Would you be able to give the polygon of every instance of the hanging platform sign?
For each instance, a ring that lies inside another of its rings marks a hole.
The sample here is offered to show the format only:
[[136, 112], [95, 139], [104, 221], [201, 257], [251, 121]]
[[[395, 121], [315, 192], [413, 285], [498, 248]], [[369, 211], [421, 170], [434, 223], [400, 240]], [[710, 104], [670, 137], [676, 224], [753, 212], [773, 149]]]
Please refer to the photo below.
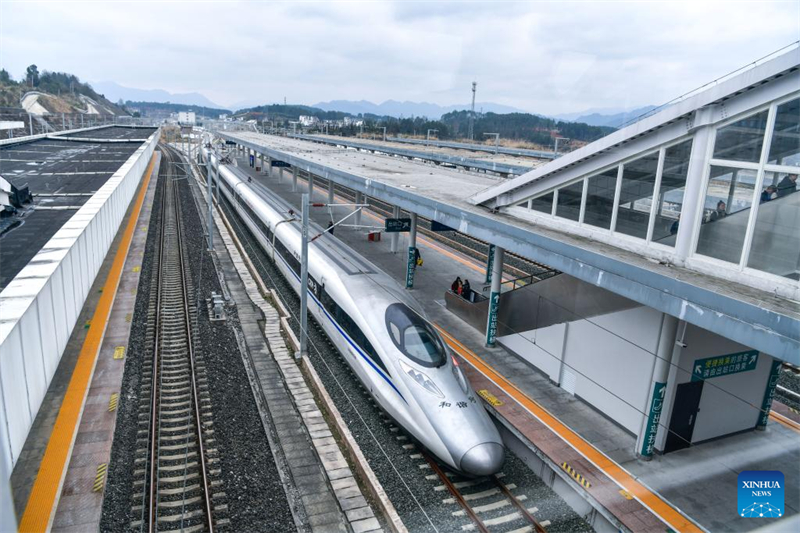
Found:
[[756, 368], [759, 353], [756, 349], [742, 352], [705, 358], [696, 360], [693, 365], [692, 376], [692, 381], [698, 381], [753, 370]]
[[386, 218], [385, 221], [385, 231], [388, 233], [406, 232], [410, 232], [411, 226], [411, 218]]
[[290, 164], [283, 161], [273, 159], [270, 163], [271, 167], [288, 168], [292, 167], [291, 166]]

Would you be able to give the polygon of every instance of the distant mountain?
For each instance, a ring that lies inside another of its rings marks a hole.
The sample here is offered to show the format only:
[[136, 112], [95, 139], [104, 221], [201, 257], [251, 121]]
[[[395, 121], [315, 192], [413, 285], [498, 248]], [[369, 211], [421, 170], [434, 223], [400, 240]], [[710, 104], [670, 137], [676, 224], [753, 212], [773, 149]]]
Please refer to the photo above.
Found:
[[203, 95], [195, 92], [189, 93], [172, 93], [159, 89], [141, 89], [125, 87], [114, 82], [106, 81], [93, 83], [92, 85], [97, 92], [104, 94], [106, 98], [115, 102], [121, 99], [125, 101], [136, 101], [183, 104], [192, 106], [207, 107], [221, 109], [226, 108], [211, 101]]
[[[432, 103], [388, 100], [380, 104], [364, 100], [357, 101], [341, 100], [317, 103], [312, 106], [328, 111], [340, 111], [355, 114], [372, 114], [380, 116], [406, 117], [421, 116], [436, 119], [449, 112], [470, 109], [470, 104], [443, 106]], [[476, 102], [475, 106], [477, 111], [490, 112], [501, 114], [520, 112], [526, 112], [517, 108], [489, 102]]]
[[558, 115], [554, 118], [574, 122], [580, 122], [595, 126], [605, 126], [617, 128], [643, 114], [655, 109], [657, 106], [650, 105], [630, 110], [621, 110], [617, 108], [591, 109], [582, 112]]

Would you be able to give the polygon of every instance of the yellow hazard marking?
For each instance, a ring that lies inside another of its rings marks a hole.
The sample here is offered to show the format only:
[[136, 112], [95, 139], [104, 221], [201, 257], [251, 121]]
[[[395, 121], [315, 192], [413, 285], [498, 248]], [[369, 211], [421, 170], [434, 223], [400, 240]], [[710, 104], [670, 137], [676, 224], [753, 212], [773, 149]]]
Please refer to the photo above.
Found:
[[107, 468], [107, 463], [102, 463], [97, 466], [96, 475], [93, 487], [93, 492], [99, 492], [103, 488], [106, 476]]
[[128, 323], [130, 323], [132, 320], [132, 313], [127, 313], [125, 317], [125, 321]]
[[136, 266], [132, 268], [132, 271], [135, 272], [139, 272], [141, 270], [141, 266]]
[[570, 466], [565, 461], [561, 465], [564, 470], [568, 473], [580, 484], [587, 489], [591, 487], [591, 483], [582, 476], [582, 475], [578, 473]]
[[116, 410], [118, 406], [119, 398], [119, 394], [117, 393], [113, 393], [110, 398], [109, 403], [108, 412], [112, 412]]
[[117, 346], [114, 351], [113, 355], [113, 359], [117, 360], [122, 359], [125, 357], [125, 347], [123, 346]]
[[137, 288], [132, 288], [130, 293], [132, 294], [130, 295], [136, 295], [137, 290], [135, 289]]
[[483, 389], [478, 391], [478, 394], [487, 401], [487, 402], [496, 407], [501, 406], [505, 403], [500, 400], [487, 390]]
[[622, 496], [628, 500], [634, 499], [633, 498], [633, 497], [627, 490], [623, 489], [619, 490], [619, 492]]

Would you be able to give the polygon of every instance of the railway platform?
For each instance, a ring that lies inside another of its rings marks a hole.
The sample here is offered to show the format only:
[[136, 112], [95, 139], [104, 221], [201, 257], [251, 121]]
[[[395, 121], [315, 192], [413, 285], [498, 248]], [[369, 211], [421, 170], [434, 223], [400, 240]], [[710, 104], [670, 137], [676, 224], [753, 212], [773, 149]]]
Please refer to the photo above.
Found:
[[[456, 276], [470, 280], [474, 288], [479, 288], [485, 275], [485, 265], [475, 259], [418, 234], [418, 245], [425, 264], [416, 271], [414, 294], [455, 352], [466, 362], [475, 390], [487, 390], [487, 406], [516, 438], [615, 525], [634, 531], [752, 530], [760, 525], [740, 518], [736, 513], [736, 477], [741, 470], [774, 470], [776, 464], [785, 465], [787, 514], [797, 514], [800, 509], [800, 496], [794, 489], [800, 479], [800, 448], [797, 425], [774, 416], [765, 432], [746, 432], [712, 443], [707, 443], [642, 462], [635, 454], [636, 438], [577, 398], [555, 385], [535, 369], [503, 348], [485, 348], [483, 335], [446, 309], [443, 296]], [[401, 234], [397, 254], [390, 253], [387, 240], [370, 243], [366, 237], [366, 229], [336, 228], [335, 236], [400, 280], [405, 281], [407, 234]], [[239, 158], [239, 168], [294, 205], [299, 205], [300, 194], [307, 191], [307, 183], [301, 179], [293, 193], [291, 174], [281, 179], [277, 168], [269, 177], [250, 168], [244, 158]], [[367, 212], [362, 218], [362, 224], [383, 228], [383, 217], [373, 212]], [[313, 219], [325, 228], [330, 217], [326, 209], [318, 208], [311, 211]], [[323, 202], [328, 198], [324, 182], [315, 184], [314, 201]], [[337, 196], [337, 202], [351, 201]]]
[[116, 408], [118, 404], [127, 343], [140, 273], [147, 226], [151, 215], [156, 176], [160, 166], [160, 155], [155, 153], [142, 182], [90, 292], [77, 323], [85, 326], [75, 328], [11, 478], [20, 531], [40, 531], [51, 527], [53, 531], [83, 531], [99, 528], [103, 488], [113, 440]]

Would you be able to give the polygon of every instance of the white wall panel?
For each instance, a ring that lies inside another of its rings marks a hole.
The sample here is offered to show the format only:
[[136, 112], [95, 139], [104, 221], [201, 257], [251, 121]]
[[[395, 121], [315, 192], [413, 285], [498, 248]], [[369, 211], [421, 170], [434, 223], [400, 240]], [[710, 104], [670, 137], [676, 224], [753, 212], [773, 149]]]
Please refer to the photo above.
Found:
[[46, 380], [45, 368], [43, 360], [38, 312], [38, 298], [32, 304], [19, 322], [21, 349], [26, 371], [26, 377], [29, 407], [33, 416], [37, 413], [46, 392], [49, 381]]
[[117, 172], [53, 237], [36, 256], [41, 265], [28, 265], [0, 294], [3, 326], [0, 330], [0, 450], [3, 459], [13, 467], [24, 444], [36, 413], [42, 402], [93, 282], [148, 165], [159, 138], [158, 131], [123, 164]]
[[37, 299], [38, 307], [39, 324], [40, 324], [39, 332], [46, 382], [49, 383], [55, 372], [61, 351], [58, 344], [58, 336], [59, 338], [58, 325], [59, 321], [54, 312], [52, 290], [53, 284], [52, 277], [41, 291]]
[[549, 377], [554, 382], [559, 383], [564, 343], [564, 337], [567, 326], [566, 322], [531, 331], [499, 337], [498, 342], [505, 347], [537, 368]]
[[51, 291], [52, 314], [55, 325], [54, 329], [57, 353], [60, 355], [66, 347], [67, 333], [69, 330], [67, 326], [67, 311], [64, 297], [63, 278], [63, 268], [56, 270], [49, 280]]
[[20, 330], [16, 327], [8, 336], [0, 347], [0, 379], [2, 379], [3, 395], [3, 400], [8, 418], [7, 423], [11, 450], [12, 462], [15, 464], [27, 436], [32, 420], [27, 397], [27, 389], [24, 364], [20, 347]]

